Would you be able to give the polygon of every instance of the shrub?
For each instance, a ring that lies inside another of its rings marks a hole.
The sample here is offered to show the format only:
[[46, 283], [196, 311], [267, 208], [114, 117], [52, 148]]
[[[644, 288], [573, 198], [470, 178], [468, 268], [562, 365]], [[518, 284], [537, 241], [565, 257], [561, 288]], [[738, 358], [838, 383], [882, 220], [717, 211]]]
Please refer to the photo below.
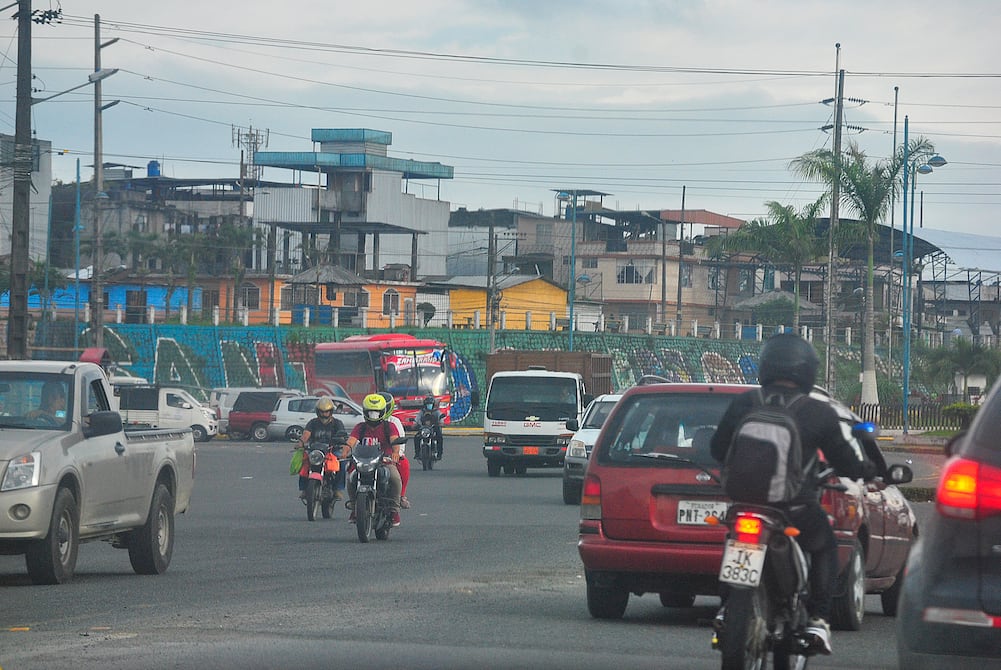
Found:
[[977, 406], [968, 403], [958, 402], [945, 406], [942, 411], [944, 415], [948, 418], [957, 420], [962, 430], [968, 428], [978, 408]]

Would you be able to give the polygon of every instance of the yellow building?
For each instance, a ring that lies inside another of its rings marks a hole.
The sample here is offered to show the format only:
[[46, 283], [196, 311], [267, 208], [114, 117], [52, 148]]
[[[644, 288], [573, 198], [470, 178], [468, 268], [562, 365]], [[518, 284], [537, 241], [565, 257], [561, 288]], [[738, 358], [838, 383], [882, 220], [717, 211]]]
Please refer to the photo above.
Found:
[[[567, 291], [549, 279], [539, 276], [517, 275], [507, 275], [497, 279], [496, 285], [492, 289], [495, 296], [495, 316], [498, 326], [514, 330], [549, 330], [553, 318], [559, 326], [565, 324], [568, 317]], [[457, 277], [450, 281], [441, 283], [449, 292], [449, 304], [453, 325], [457, 327], [487, 327], [487, 313], [488, 291], [483, 277]]]

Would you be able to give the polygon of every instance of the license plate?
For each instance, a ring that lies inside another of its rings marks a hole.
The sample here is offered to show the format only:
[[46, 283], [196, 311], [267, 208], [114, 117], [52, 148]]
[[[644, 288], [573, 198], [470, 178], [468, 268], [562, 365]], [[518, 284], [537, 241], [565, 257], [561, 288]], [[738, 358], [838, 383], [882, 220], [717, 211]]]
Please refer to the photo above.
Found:
[[538, 455], [539, 451], [539, 447], [523, 447], [522, 453], [526, 455]]
[[678, 502], [677, 521], [678, 525], [706, 525], [706, 519], [710, 516], [715, 516], [721, 520], [725, 515], [729, 504], [723, 501], [700, 501], [682, 500]]
[[726, 543], [719, 575], [719, 581], [741, 586], [757, 587], [761, 579], [763, 565], [766, 552], [766, 545], [746, 543], [728, 539]]

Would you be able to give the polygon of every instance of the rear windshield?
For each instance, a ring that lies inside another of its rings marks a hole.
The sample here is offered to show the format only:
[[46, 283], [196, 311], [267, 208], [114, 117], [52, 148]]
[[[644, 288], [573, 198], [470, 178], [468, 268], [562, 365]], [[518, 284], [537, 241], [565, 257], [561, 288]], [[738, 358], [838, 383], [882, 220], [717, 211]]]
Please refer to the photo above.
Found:
[[278, 399], [282, 396], [282, 392], [244, 392], [239, 395], [231, 410], [239, 412], [271, 412], [275, 407]]
[[615, 404], [615, 401], [595, 401], [588, 410], [583, 420], [582, 428], [600, 429], [610, 413]]
[[[638, 394], [618, 401], [620, 406], [611, 424], [606, 427], [601, 443], [597, 447], [599, 461], [606, 463], [628, 463], [641, 454], [665, 454], [679, 456], [703, 465], [716, 465], [709, 452], [709, 443], [718, 423], [734, 396], [730, 394]], [[644, 457], [635, 460], [649, 465], [652, 461]]]

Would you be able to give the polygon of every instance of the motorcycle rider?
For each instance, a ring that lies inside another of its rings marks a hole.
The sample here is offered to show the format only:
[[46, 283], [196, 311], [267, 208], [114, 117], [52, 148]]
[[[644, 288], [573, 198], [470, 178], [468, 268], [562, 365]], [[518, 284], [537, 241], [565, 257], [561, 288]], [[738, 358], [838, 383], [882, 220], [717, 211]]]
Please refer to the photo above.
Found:
[[[816, 653], [832, 654], [829, 623], [832, 603], [833, 584], [837, 573], [837, 552], [834, 534], [826, 513], [821, 507], [815, 478], [808, 476], [801, 490], [792, 501], [783, 505], [791, 522], [801, 532], [796, 538], [803, 550], [811, 556], [809, 575], [810, 592], [806, 605], [809, 621], [804, 632]], [[877, 469], [849, 440], [851, 429], [843, 424], [834, 408], [824, 401], [807, 396], [790, 408], [800, 433], [804, 463], [811, 462], [812, 453], [819, 449], [837, 474], [854, 479], [873, 479]], [[767, 340], [760, 351], [758, 380], [766, 397], [776, 394], [783, 396], [786, 406], [795, 395], [809, 394], [814, 387], [819, 361], [812, 344], [795, 334], [778, 334]], [[710, 445], [712, 456], [721, 463], [725, 460], [733, 435], [741, 420], [756, 404], [760, 392], [756, 389], [735, 397], [721, 419]], [[714, 626], [725, 628], [725, 601], [716, 619]]]
[[[433, 396], [429, 395], [423, 399], [421, 409], [418, 413], [415, 420], [416, 428], [419, 428], [426, 423], [431, 428], [434, 448], [434, 460], [441, 460], [443, 449], [443, 436], [441, 424], [441, 414], [438, 409], [438, 402]], [[418, 453], [419, 445], [419, 435], [414, 438], [415, 452], [415, 457], [420, 455]]]
[[[297, 442], [297, 448], [302, 449], [314, 443], [331, 444], [337, 444], [346, 437], [346, 429], [342, 421], [334, 417], [335, 404], [330, 397], [321, 397], [317, 402], [315, 408], [316, 417], [307, 422], [302, 434]], [[344, 468], [335, 475], [335, 500], [342, 500], [345, 486]], [[308, 472], [307, 459], [304, 458], [304, 464], [299, 477], [299, 497], [304, 499], [307, 477], [304, 473]]]
[[[402, 484], [400, 505], [402, 509], [409, 509], [411, 505], [406, 495], [407, 487], [410, 476], [410, 461], [406, 456], [405, 451], [401, 445], [400, 454], [400, 458], [398, 463]], [[379, 395], [386, 399], [387, 405], [385, 418], [395, 426], [401, 436], [405, 436], [405, 430], [403, 426], [402, 421], [393, 414], [395, 407], [395, 398], [389, 392], [380, 392]]]
[[[389, 472], [389, 504], [393, 528], [400, 525], [399, 505], [402, 488], [402, 482], [398, 465], [400, 458], [400, 440], [406, 441], [405, 435], [401, 435], [395, 425], [386, 418], [388, 404], [385, 398], [376, 392], [365, 396], [362, 404], [365, 420], [354, 427], [347, 441], [346, 454], [350, 452], [358, 442], [364, 441], [381, 449]], [[356, 519], [355, 506], [357, 491], [357, 478], [352, 478], [347, 487], [349, 500], [345, 505], [351, 509], [349, 523]]]

